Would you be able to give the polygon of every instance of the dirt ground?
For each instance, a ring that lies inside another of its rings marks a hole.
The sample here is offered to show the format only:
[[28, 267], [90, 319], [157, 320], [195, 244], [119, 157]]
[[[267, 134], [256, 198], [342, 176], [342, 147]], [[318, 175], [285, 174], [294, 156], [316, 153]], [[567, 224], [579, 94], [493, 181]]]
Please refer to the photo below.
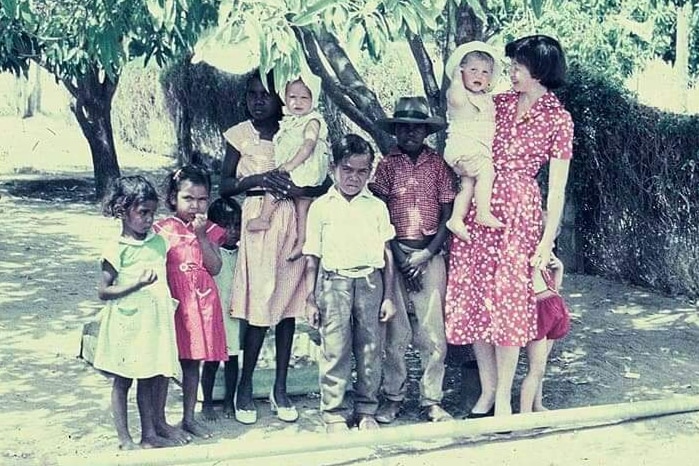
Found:
[[[0, 465], [52, 464], [59, 456], [96, 454], [115, 451], [116, 440], [109, 409], [110, 382], [78, 358], [81, 329], [101, 309], [95, 293], [98, 276], [97, 258], [103, 243], [119, 229], [116, 221], [101, 217], [98, 206], [90, 200], [92, 182], [81, 166], [78, 173], [36, 174], [0, 173], [0, 414]], [[554, 409], [671, 398], [675, 395], [699, 395], [699, 330], [696, 304], [590, 276], [567, 275], [563, 291], [573, 313], [572, 333], [555, 348], [545, 385], [545, 402]], [[434, 451], [366, 450], [297, 458], [298, 464], [349, 464], [357, 462], [386, 465], [451, 464], [451, 460], [463, 464], [694, 464], [690, 456], [698, 452], [699, 414], [684, 414], [618, 426], [518, 440], [503, 440]], [[228, 420], [214, 423], [215, 438], [198, 444], [234, 439], [293, 439], [293, 433], [323, 431], [317, 414], [318, 394], [294, 397], [302, 415], [298, 423], [288, 426], [272, 416], [264, 399], [257, 402], [261, 420], [253, 429]], [[447, 372], [445, 406], [457, 417], [469, 411], [476, 383], [474, 371], [462, 366], [457, 356], [451, 355]], [[417, 366], [413, 356], [409, 399], [398, 425], [422, 422], [417, 404]], [[172, 384], [168, 406], [168, 418], [175, 423], [181, 414], [181, 390]], [[135, 439], [138, 423], [133, 390], [130, 417]], [[561, 448], [563, 452], [542, 457], [542, 451]], [[522, 377], [523, 363], [516, 378]], [[285, 463], [297, 464], [291, 457]]]

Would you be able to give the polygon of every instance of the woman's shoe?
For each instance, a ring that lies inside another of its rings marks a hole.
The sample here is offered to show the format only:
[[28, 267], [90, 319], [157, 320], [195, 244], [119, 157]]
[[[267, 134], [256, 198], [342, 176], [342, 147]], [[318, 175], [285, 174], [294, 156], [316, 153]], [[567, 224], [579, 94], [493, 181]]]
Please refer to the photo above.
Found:
[[476, 419], [495, 416], [494, 415], [494, 408], [493, 406], [490, 410], [484, 413], [475, 413], [471, 411], [470, 413], [465, 416], [465, 419]]
[[258, 415], [256, 409], [248, 410], [237, 409], [237, 398], [234, 401], [234, 415], [236, 420], [242, 424], [250, 425], [256, 423]]
[[295, 406], [285, 407], [279, 407], [274, 397], [274, 391], [272, 390], [269, 397], [270, 406], [272, 413], [276, 414], [279, 419], [285, 422], [294, 422], [298, 419], [299, 415], [297, 410]]

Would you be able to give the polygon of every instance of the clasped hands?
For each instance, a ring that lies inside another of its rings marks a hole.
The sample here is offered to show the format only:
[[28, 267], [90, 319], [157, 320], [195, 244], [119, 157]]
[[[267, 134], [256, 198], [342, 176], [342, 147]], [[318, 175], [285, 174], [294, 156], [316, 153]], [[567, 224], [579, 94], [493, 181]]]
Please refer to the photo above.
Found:
[[398, 263], [398, 268], [402, 275], [405, 281], [406, 289], [409, 292], [418, 292], [423, 289], [422, 276], [426, 269], [428, 262], [434, 255], [426, 248], [408, 253], [405, 259], [402, 263]]

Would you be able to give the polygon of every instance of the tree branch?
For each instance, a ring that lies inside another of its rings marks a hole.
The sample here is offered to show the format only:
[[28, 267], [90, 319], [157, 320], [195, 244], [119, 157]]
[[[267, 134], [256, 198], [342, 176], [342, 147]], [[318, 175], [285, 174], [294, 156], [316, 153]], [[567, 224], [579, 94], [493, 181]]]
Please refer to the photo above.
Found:
[[441, 93], [440, 88], [437, 84], [432, 61], [427, 51], [421, 38], [407, 30], [406, 37], [421, 77], [424, 91], [433, 114], [437, 115], [441, 114], [442, 109], [441, 100]]

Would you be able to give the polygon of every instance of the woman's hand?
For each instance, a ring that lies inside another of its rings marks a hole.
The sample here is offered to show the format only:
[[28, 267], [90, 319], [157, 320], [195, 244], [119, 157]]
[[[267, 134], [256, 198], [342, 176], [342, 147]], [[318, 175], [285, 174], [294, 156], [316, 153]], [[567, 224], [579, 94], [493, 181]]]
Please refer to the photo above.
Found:
[[530, 260], [530, 264], [534, 267], [542, 270], [546, 269], [549, 264], [551, 260], [553, 246], [554, 245], [543, 241], [542, 240], [537, 247], [534, 254]]

